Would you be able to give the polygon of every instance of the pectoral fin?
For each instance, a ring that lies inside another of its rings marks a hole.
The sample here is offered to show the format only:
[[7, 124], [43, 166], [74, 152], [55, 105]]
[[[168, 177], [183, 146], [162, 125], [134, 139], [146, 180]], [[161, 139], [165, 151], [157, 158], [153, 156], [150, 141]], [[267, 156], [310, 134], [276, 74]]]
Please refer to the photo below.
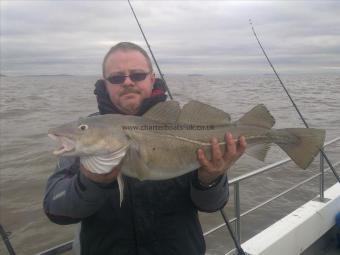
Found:
[[122, 165], [122, 172], [126, 175], [132, 177], [140, 179], [138, 180], [143, 180], [147, 179], [150, 175], [150, 170], [144, 161], [141, 157], [139, 147], [137, 143], [132, 143], [126, 155], [123, 160]]
[[122, 177], [122, 175], [120, 172], [117, 177], [117, 180], [119, 192], [119, 203], [121, 208], [122, 200], [123, 202], [124, 192], [124, 181]]

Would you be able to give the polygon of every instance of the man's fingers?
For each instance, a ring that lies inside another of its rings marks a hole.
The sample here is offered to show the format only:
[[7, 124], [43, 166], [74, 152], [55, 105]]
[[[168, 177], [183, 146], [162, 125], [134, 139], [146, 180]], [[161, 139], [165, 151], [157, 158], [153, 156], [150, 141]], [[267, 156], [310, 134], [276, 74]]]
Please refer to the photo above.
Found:
[[244, 136], [242, 136], [239, 138], [238, 147], [237, 145], [237, 150], [238, 154], [242, 155], [245, 152], [246, 148], [247, 145], [246, 140]]
[[211, 167], [211, 163], [209, 161], [205, 156], [204, 151], [202, 149], [198, 149], [197, 152], [197, 158], [201, 166], [205, 168], [209, 168]]
[[212, 162], [216, 163], [215, 164], [219, 162], [223, 159], [222, 157], [222, 153], [217, 139], [216, 138], [212, 138], [211, 140], [212, 152], [211, 150], [212, 156]]
[[228, 131], [225, 135], [226, 147], [226, 153], [224, 155], [224, 160], [226, 161], [234, 158], [236, 154], [237, 151], [236, 144], [233, 138], [231, 133], [229, 132]]
[[211, 173], [216, 172], [222, 172], [229, 168], [244, 152], [246, 148], [246, 143], [245, 139], [242, 135], [237, 143], [235, 142], [230, 132], [225, 133], [226, 150], [223, 156], [217, 138], [212, 138], [211, 143], [211, 160], [207, 159], [203, 150], [198, 148], [197, 153], [197, 158], [202, 168]]

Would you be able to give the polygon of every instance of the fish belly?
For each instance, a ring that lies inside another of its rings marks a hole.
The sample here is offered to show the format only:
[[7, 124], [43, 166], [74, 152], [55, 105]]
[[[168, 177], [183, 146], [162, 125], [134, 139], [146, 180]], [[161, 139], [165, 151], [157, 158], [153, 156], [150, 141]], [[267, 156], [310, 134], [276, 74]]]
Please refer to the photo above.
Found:
[[143, 142], [139, 143], [139, 153], [142, 165], [144, 164], [145, 179], [155, 180], [159, 180], [173, 178], [185, 174], [198, 168], [199, 164], [197, 160], [196, 152], [198, 148], [202, 147], [202, 144], [197, 143], [193, 143], [187, 140], [177, 139], [175, 137], [167, 135], [157, 135], [153, 136], [148, 136], [143, 138]]

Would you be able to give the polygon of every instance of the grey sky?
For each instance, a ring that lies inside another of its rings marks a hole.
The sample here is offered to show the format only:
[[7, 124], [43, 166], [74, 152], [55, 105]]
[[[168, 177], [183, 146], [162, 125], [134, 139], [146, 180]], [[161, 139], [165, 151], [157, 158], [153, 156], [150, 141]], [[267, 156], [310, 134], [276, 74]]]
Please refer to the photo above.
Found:
[[[134, 8], [164, 74], [179, 73], [230, 74], [237, 73], [272, 73], [252, 34], [248, 19], [252, 18], [259, 37], [276, 68], [281, 73], [340, 72], [340, 1], [160, 1], [151, 1], [131, 0]], [[141, 34], [126, 1], [1, 1], [1, 73], [9, 75], [20, 74], [54, 74], [58, 73], [79, 74], [101, 74], [101, 59], [112, 45], [120, 41], [133, 41], [146, 47]]]

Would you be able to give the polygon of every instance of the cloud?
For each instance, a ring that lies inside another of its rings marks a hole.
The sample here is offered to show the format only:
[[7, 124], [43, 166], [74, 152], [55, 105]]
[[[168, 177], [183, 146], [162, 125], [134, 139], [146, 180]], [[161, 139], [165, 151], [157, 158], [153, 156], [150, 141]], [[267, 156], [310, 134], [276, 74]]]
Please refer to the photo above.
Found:
[[[131, 1], [154, 52], [164, 73], [173, 72], [189, 73], [195, 70], [205, 73], [229, 72], [246, 73], [260, 72], [267, 69], [266, 63], [252, 33], [248, 19], [252, 19], [259, 37], [273, 62], [279, 64], [281, 68], [287, 72], [307, 72], [312, 69], [322, 72], [335, 72], [340, 64], [340, 37], [338, 32], [340, 4], [334, 1], [209, 1]], [[66, 72], [76, 74], [99, 74], [101, 61], [107, 50], [115, 43], [121, 41], [132, 41], [147, 47], [126, 1], [1, 1], [1, 72], [22, 74]]]

